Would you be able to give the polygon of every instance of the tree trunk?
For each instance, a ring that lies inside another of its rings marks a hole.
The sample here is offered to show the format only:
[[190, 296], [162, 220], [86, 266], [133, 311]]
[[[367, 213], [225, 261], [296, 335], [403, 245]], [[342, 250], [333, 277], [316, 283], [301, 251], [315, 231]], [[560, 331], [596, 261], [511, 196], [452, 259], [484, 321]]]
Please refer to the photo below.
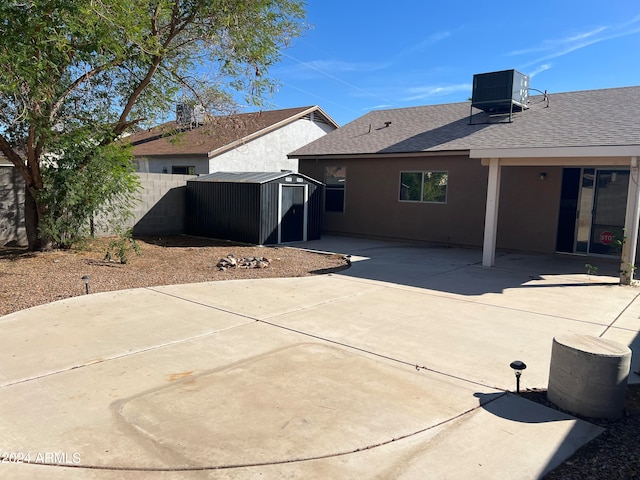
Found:
[[28, 244], [28, 249], [31, 251], [47, 250], [51, 248], [51, 241], [42, 238], [39, 231], [39, 225], [43, 210], [43, 206], [37, 204], [37, 203], [30, 188], [25, 188], [25, 227]]

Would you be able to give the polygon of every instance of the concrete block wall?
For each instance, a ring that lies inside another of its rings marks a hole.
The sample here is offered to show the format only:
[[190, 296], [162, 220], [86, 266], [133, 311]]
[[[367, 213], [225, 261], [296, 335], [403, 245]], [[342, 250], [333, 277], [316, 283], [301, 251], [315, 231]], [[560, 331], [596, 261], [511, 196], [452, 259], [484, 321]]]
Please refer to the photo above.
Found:
[[26, 245], [27, 241], [24, 220], [24, 195], [25, 193], [24, 182], [15, 167], [2, 165], [0, 168], [0, 247], [9, 244], [22, 245]]
[[[134, 218], [128, 222], [127, 226], [133, 228], [134, 235], [142, 236], [169, 235], [181, 234], [185, 232], [186, 196], [186, 181], [196, 177], [187, 175], [158, 174], [150, 173], [138, 173], [142, 189], [140, 193], [140, 201], [134, 209]], [[23, 246], [27, 244], [26, 233], [24, 226], [24, 182], [13, 166], [0, 166], [0, 245], [15, 244]], [[114, 232], [99, 232], [98, 235], [110, 235]]]
[[173, 235], [185, 233], [186, 195], [186, 182], [195, 176], [151, 173], [138, 173], [142, 187], [140, 201], [134, 211], [134, 219], [130, 221], [128, 226], [133, 228], [134, 235]]

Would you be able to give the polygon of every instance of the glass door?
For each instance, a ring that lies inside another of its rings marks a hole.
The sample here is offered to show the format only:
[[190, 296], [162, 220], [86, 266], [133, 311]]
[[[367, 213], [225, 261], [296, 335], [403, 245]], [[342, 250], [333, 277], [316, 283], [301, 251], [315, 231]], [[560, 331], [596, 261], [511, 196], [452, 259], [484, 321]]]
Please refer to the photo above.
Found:
[[576, 216], [575, 253], [620, 256], [624, 234], [624, 229], [629, 179], [629, 170], [584, 168], [582, 172], [578, 200], [578, 211]]
[[589, 252], [589, 246], [591, 234], [591, 228], [593, 207], [594, 191], [595, 169], [591, 168], [587, 169], [583, 169], [581, 179], [578, 203], [578, 212], [576, 224], [576, 237], [575, 252], [586, 254]]
[[589, 249], [589, 253], [620, 256], [624, 237], [624, 231], [626, 208], [629, 180], [629, 171], [619, 170], [601, 170], [596, 170], [594, 204]]

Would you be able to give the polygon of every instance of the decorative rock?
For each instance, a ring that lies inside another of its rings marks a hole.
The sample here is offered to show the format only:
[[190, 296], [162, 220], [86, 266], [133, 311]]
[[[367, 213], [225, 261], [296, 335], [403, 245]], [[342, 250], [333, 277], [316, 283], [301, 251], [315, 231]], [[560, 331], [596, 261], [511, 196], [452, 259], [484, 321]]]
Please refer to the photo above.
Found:
[[246, 269], [259, 268], [268, 268], [271, 262], [267, 259], [263, 257], [258, 257], [236, 258], [233, 254], [229, 254], [228, 256], [220, 259], [216, 265], [221, 271], [225, 271], [229, 268], [242, 268]]
[[547, 399], [564, 410], [587, 417], [614, 419], [622, 418], [631, 359], [631, 350], [626, 346], [617, 342], [587, 335], [562, 335], [554, 338], [553, 342]]

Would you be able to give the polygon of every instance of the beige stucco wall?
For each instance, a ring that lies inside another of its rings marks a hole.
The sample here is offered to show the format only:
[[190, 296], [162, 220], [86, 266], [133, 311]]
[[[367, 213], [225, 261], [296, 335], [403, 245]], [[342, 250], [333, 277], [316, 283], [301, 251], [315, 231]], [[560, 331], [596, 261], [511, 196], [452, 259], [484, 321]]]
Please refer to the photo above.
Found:
[[[440, 157], [330, 160], [303, 160], [300, 165], [300, 172], [322, 181], [325, 166], [347, 166], [344, 214], [325, 212], [323, 218], [323, 232], [332, 233], [393, 238], [467, 246], [481, 247], [483, 242], [488, 170], [479, 160], [461, 156], [444, 156]], [[506, 167], [502, 167], [497, 249], [546, 253], [555, 253], [558, 216], [563, 167]], [[398, 202], [400, 171], [445, 170], [449, 172], [447, 204]], [[540, 180], [541, 171], [547, 173], [545, 181]]]
[[[497, 237], [497, 248], [511, 250], [534, 252], [551, 253], [555, 252], [562, 181], [562, 167], [539, 167], [502, 167], [501, 176], [501, 185]], [[541, 171], [547, 174], [545, 180], [540, 180]]]
[[[325, 212], [323, 218], [323, 232], [371, 236], [478, 246], [482, 244], [488, 168], [481, 166], [480, 161], [461, 156], [444, 156], [425, 158], [403, 158], [302, 161], [300, 165], [300, 172], [324, 182], [324, 166], [347, 166], [345, 200], [345, 213]], [[399, 202], [400, 171], [445, 170], [449, 172], [447, 203], [443, 204]]]

